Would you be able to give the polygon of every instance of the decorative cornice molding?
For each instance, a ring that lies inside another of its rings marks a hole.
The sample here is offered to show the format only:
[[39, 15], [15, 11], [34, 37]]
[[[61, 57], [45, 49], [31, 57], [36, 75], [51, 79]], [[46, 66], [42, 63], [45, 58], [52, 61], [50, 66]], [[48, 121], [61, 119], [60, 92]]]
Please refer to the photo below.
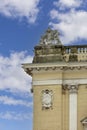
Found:
[[58, 65], [60, 64], [56, 65], [51, 65], [51, 67], [49, 63], [49, 65], [38, 66], [40, 65], [36, 66], [38, 65], [34, 66], [33, 67], [33, 63], [32, 66], [28, 66], [24, 65], [23, 66], [24, 71], [30, 75], [32, 75], [34, 73], [43, 72], [41, 71], [47, 72], [48, 70], [48, 72], [52, 71], [50, 72], [55, 71], [70, 71], [75, 70], [76, 71], [83, 70], [87, 70], [87, 65], [78, 65], [80, 64], [76, 65], [70, 65], [72, 64], [68, 65], [70, 64], [66, 65], [65, 64], [63, 65]]
[[38, 81], [33, 81], [32, 84], [36, 86], [37, 85], [54, 85], [58, 84], [61, 85], [62, 84], [62, 80], [36, 80]]
[[34, 80], [32, 83], [32, 85], [36, 86], [39, 85], [43, 85], [41, 86], [46, 85], [63, 85], [63, 88], [66, 89], [67, 85], [72, 85], [81, 84], [85, 85], [83, 84], [87, 84], [87, 79], [73, 79], [69, 80], [67, 79], [63, 80], [59, 79], [51, 79], [47, 80]]

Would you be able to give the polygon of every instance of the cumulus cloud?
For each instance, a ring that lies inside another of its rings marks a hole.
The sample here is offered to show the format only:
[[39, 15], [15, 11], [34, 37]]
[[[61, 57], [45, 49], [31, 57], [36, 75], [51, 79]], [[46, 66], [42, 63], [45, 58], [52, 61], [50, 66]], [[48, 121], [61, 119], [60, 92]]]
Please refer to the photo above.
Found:
[[54, 1], [54, 5], [55, 5], [60, 8], [61, 8], [61, 9], [74, 7], [75, 8], [80, 6], [82, 2], [82, 0], [59, 0], [55, 2]]
[[2, 112], [0, 113], [0, 117], [1, 119], [12, 120], [27, 120], [31, 118], [32, 116], [32, 114], [30, 113], [26, 113], [20, 112], [18, 113], [13, 111], [13, 112], [8, 111], [6, 112]]
[[8, 90], [13, 93], [14, 93], [18, 92], [20, 96], [21, 93], [28, 93], [30, 92], [31, 82], [31, 77], [25, 73], [23, 69], [21, 68], [21, 64], [24, 63], [28, 63], [32, 62], [32, 58], [34, 57], [27, 55], [27, 53], [23, 51], [21, 52], [12, 52], [9, 57], [5, 57], [1, 55], [0, 56], [0, 90]]
[[23, 100], [17, 99], [11, 98], [13, 97], [4, 96], [0, 96], [0, 104], [11, 105], [15, 106], [18, 105], [24, 106], [27, 107], [32, 107], [32, 102], [28, 102]]
[[70, 12], [62, 13], [61, 13], [56, 10], [52, 10], [50, 13], [50, 15], [53, 21], [54, 18], [57, 22], [56, 23], [54, 22], [50, 22], [50, 25], [55, 29], [61, 30], [60, 31], [62, 34], [61, 39], [64, 44], [71, 43], [78, 40], [79, 39], [83, 39], [87, 40], [87, 28], [86, 30], [87, 24], [87, 12], [83, 10], [75, 11], [77, 10], [71, 10]]
[[[87, 3], [84, 5], [84, 2], [83, 0], [61, 0], [54, 2], [54, 5], [57, 5], [55, 6], [59, 8], [58, 9], [56, 8], [55, 10], [55, 8], [50, 11], [50, 16], [52, 21], [48, 24], [51, 25], [53, 29], [57, 29], [59, 30], [61, 34], [60, 38], [63, 44], [68, 44], [77, 42], [84, 39], [85, 40], [87, 40], [87, 28], [86, 30], [87, 22], [87, 11], [82, 8], [81, 8], [81, 4], [82, 6], [83, 4], [86, 8]], [[78, 8], [78, 10], [75, 8], [79, 7], [80, 7], [80, 8]], [[61, 11], [60, 9], [65, 9]], [[68, 11], [67, 9], [68, 7]]]
[[28, 19], [26, 20], [30, 23], [34, 23], [37, 17], [39, 10], [39, 9], [38, 5], [40, 0], [0, 0], [0, 13], [5, 16], [7, 17], [16, 18], [22, 19], [23, 18]]

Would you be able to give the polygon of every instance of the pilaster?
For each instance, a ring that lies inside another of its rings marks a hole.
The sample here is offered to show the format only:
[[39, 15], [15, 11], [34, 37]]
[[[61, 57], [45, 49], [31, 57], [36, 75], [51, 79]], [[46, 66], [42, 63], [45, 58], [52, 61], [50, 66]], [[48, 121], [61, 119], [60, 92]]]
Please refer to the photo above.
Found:
[[78, 85], [76, 84], [67, 84], [63, 85], [63, 90], [64, 90], [68, 89], [69, 93], [69, 130], [77, 130], [77, 97], [78, 89]]
[[77, 130], [77, 95], [78, 85], [70, 85], [68, 86], [69, 92], [69, 130]]

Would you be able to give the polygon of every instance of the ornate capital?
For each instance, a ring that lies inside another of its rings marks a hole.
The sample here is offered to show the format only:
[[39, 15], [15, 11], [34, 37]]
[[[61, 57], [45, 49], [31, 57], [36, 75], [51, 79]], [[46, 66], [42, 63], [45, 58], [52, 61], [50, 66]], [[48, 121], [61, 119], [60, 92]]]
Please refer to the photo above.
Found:
[[71, 85], [67, 84], [63, 84], [63, 90], [69, 90], [70, 93], [77, 93], [78, 88], [78, 84], [73, 84]]
[[78, 87], [78, 85], [68, 85], [68, 89], [70, 93], [77, 93]]

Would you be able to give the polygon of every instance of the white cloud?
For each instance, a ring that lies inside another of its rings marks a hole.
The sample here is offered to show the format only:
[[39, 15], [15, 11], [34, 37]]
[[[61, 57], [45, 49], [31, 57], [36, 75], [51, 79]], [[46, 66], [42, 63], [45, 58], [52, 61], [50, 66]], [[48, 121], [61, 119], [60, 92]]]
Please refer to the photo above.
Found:
[[1, 119], [12, 120], [27, 120], [31, 118], [32, 116], [32, 114], [30, 113], [22, 113], [24, 112], [20, 113], [22, 112], [16, 113], [18, 112], [12, 112], [8, 111], [6, 112], [2, 112], [0, 113], [0, 117]]
[[21, 18], [19, 19], [24, 18], [26, 18], [27, 19], [29, 23], [34, 23], [37, 17], [39, 10], [39, 9], [38, 5], [40, 0], [0, 0], [0, 13], [8, 17], [17, 18]]
[[87, 12], [83, 10], [75, 11], [77, 10], [71, 10], [70, 12], [62, 13], [61, 13], [56, 10], [52, 10], [50, 13], [50, 15], [52, 19], [52, 20], [56, 20], [56, 24], [55, 22], [50, 22], [50, 24], [54, 29], [58, 29], [62, 34], [61, 39], [64, 45], [65, 44], [74, 42], [79, 39], [83, 39], [87, 40], [87, 28], [86, 30], [87, 24]]
[[68, 8], [75, 7], [79, 7], [81, 5], [82, 1], [83, 0], [59, 0], [56, 2], [54, 2], [54, 6], [55, 5], [62, 9], [63, 8]]
[[31, 77], [25, 73], [23, 69], [22, 68], [21, 64], [24, 63], [28, 63], [32, 62], [32, 59], [33, 57], [26, 54], [26, 52], [12, 52], [9, 57], [0, 56], [0, 90], [8, 90], [13, 93], [14, 93], [18, 92], [20, 96], [21, 93], [28, 93], [30, 92], [31, 82]]
[[11, 98], [13, 97], [4, 96], [0, 96], [0, 104], [3, 103], [1, 104], [10, 105], [15, 105], [13, 106], [18, 105], [29, 107], [32, 107], [33, 103], [32, 105], [32, 102], [28, 102], [23, 100], [17, 99]]

